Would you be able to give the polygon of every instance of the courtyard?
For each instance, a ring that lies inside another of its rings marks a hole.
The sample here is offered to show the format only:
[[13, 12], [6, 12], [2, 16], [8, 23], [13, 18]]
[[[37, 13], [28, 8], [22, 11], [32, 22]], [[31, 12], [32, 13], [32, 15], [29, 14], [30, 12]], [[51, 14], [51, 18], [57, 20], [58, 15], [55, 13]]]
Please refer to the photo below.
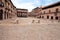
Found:
[[[1, 21], [0, 28], [0, 40], [60, 40], [60, 22], [56, 21], [58, 20], [53, 20], [41, 19], [33, 18], [30, 17], [26, 18], [19, 18], [12, 20], [10, 20], [10, 22], [7, 20], [6, 19], [4, 23], [4, 20], [2, 23]], [[18, 20], [18, 24], [17, 21], [16, 20]], [[34, 20], [34, 21], [33, 22], [33, 20]]]

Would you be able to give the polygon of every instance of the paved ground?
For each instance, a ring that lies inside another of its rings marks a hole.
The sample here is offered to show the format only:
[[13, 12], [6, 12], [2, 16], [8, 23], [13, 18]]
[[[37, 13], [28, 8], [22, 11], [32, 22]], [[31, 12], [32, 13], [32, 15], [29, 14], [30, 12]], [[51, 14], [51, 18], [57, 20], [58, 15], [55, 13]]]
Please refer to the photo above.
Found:
[[[60, 40], [60, 22], [53, 20], [55, 21], [51, 20], [42, 19], [32, 18], [17, 18], [18, 22], [18, 25], [16, 21], [12, 22], [14, 21], [7, 22], [5, 23], [1, 23], [0, 26], [0, 40]], [[40, 20], [39, 22], [37, 21]], [[33, 22], [33, 20], [34, 20], [34, 21]]]

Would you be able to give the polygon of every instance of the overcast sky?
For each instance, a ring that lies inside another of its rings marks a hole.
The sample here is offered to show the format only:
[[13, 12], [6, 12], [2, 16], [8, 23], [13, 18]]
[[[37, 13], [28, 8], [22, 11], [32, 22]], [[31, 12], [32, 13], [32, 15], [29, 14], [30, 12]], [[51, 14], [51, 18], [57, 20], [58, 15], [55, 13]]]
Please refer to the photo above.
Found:
[[56, 2], [60, 1], [60, 0], [12, 0], [13, 4], [18, 8], [22, 8], [27, 9], [30, 11], [36, 7], [38, 7], [42, 5], [43, 6], [45, 6]]

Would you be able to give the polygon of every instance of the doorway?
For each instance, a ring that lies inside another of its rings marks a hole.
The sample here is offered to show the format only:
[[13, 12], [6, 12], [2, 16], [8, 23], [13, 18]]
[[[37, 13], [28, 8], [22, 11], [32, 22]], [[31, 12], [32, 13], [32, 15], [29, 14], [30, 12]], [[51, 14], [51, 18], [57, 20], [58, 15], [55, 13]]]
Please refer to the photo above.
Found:
[[3, 18], [3, 10], [1, 8], [0, 13], [0, 20], [4, 19]]
[[44, 16], [41, 17], [44, 18]]
[[56, 20], [58, 20], [58, 17], [55, 17]]
[[49, 19], [49, 16], [47, 16], [47, 19]]
[[51, 19], [53, 19], [53, 16], [51, 16]]
[[40, 17], [41, 19], [41, 16]]

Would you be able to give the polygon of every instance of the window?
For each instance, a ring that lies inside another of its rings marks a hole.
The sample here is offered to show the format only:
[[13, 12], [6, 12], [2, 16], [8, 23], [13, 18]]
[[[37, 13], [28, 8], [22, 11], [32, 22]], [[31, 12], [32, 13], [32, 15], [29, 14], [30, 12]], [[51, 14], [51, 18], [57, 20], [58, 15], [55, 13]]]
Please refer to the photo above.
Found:
[[56, 8], [56, 12], [58, 12], [58, 8]]
[[0, 7], [3, 7], [4, 5], [4, 3], [2, 2], [0, 2]]
[[56, 16], [58, 12], [58, 8], [56, 8], [55, 15]]

